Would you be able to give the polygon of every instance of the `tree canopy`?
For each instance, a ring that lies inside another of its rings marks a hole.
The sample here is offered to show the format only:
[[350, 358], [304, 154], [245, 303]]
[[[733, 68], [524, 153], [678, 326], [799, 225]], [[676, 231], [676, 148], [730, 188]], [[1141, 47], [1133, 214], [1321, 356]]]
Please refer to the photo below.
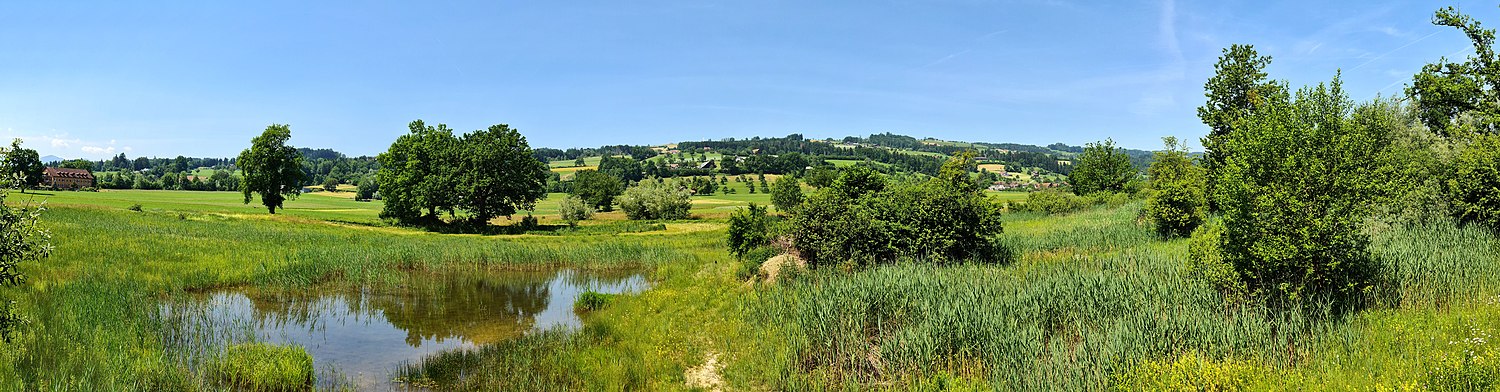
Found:
[[284, 124], [272, 124], [261, 135], [253, 138], [251, 147], [240, 154], [236, 163], [243, 173], [240, 189], [244, 197], [244, 203], [249, 204], [253, 194], [259, 194], [263, 204], [271, 214], [275, 214], [277, 208], [281, 208], [286, 199], [295, 198], [300, 194], [302, 184], [308, 179], [302, 169], [302, 157], [296, 148], [285, 144], [291, 135], [289, 126]]
[[1124, 191], [1128, 183], [1136, 177], [1137, 173], [1124, 150], [1116, 147], [1112, 139], [1106, 139], [1104, 142], [1087, 144], [1083, 153], [1078, 156], [1072, 172], [1069, 176], [1069, 181], [1075, 193], [1081, 196], [1097, 192], [1117, 192]]

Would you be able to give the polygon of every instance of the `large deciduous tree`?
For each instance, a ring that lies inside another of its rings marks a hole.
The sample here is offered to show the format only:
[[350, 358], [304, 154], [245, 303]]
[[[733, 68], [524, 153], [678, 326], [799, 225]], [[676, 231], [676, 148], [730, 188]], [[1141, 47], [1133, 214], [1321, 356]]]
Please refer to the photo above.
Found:
[[6, 152], [4, 161], [5, 167], [5, 174], [9, 177], [6, 181], [14, 180], [12, 184], [24, 193], [26, 189], [35, 187], [41, 184], [44, 168], [37, 151], [21, 147], [22, 140], [18, 138], [13, 140], [11, 146]]
[[1470, 132], [1495, 133], [1500, 117], [1500, 66], [1497, 62], [1494, 49], [1495, 33], [1493, 29], [1486, 29], [1476, 20], [1459, 12], [1453, 7], [1447, 7], [1436, 12], [1433, 18], [1433, 24], [1453, 27], [1463, 31], [1474, 47], [1475, 53], [1463, 62], [1450, 62], [1445, 58], [1425, 66], [1416, 74], [1407, 90], [1418, 110], [1418, 115], [1422, 122], [1436, 133], [1446, 136], [1460, 136]]
[[251, 147], [240, 154], [236, 163], [243, 173], [240, 188], [246, 204], [250, 202], [253, 194], [259, 194], [263, 204], [271, 214], [275, 214], [277, 208], [281, 208], [285, 199], [298, 197], [302, 186], [307, 180], [307, 176], [302, 170], [302, 157], [296, 148], [285, 144], [291, 135], [289, 126], [284, 124], [272, 124], [261, 135], [253, 138]]
[[1117, 192], [1124, 191], [1128, 183], [1138, 174], [1131, 165], [1129, 155], [1121, 148], [1116, 147], [1112, 139], [1107, 139], [1103, 142], [1087, 144], [1083, 153], [1079, 155], [1069, 176], [1069, 181], [1075, 193], [1081, 196], [1097, 192]]
[[461, 139], [459, 181], [460, 207], [467, 211], [474, 221], [482, 223], [499, 216], [509, 217], [518, 211], [534, 209], [536, 202], [546, 196], [545, 188], [549, 170], [546, 164], [535, 158], [524, 136], [504, 123], [466, 134]]
[[456, 165], [458, 141], [446, 125], [428, 126], [420, 119], [409, 123], [409, 133], [398, 137], [384, 154], [377, 156], [381, 167], [376, 176], [384, 205], [380, 215], [385, 218], [395, 219], [404, 223], [414, 223], [420, 220], [436, 221], [440, 212], [453, 212], [457, 204], [458, 171]]
[[590, 207], [607, 212], [613, 210], [614, 201], [624, 190], [624, 186], [619, 178], [601, 171], [584, 169], [575, 173], [571, 190], [572, 195], [579, 197]]

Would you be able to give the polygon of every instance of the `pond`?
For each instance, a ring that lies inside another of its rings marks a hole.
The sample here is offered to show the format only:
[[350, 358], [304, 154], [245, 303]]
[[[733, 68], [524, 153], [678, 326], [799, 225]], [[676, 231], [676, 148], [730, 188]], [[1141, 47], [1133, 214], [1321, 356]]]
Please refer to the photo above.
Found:
[[180, 335], [199, 340], [222, 339], [242, 340], [252, 332], [259, 341], [303, 346], [314, 360], [321, 386], [347, 382], [361, 390], [390, 388], [393, 371], [440, 351], [467, 349], [552, 328], [576, 328], [582, 323], [572, 307], [578, 295], [587, 290], [605, 293], [631, 293], [645, 289], [647, 284], [638, 272], [584, 272], [562, 270], [545, 272], [507, 272], [462, 276], [414, 276], [391, 289], [313, 290], [292, 293], [242, 289], [223, 291], [197, 297], [192, 301], [164, 307], [164, 314], [176, 314], [183, 319], [196, 321]]

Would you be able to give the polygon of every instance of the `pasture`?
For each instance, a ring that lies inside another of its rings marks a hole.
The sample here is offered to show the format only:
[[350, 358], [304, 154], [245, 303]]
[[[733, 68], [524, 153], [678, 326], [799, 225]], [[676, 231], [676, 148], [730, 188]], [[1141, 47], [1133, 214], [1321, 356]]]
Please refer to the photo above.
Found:
[[[1053, 216], [1028, 213], [1006, 214], [1003, 241], [1013, 255], [1004, 263], [940, 265], [900, 263], [849, 272], [827, 269], [794, 276], [782, 284], [748, 283], [741, 275], [742, 264], [725, 251], [722, 214], [747, 203], [768, 204], [769, 195], [743, 193], [694, 198], [694, 220], [665, 222], [662, 229], [639, 230], [610, 212], [582, 227], [516, 235], [441, 234], [378, 224], [379, 204], [314, 193], [287, 203], [286, 212], [272, 216], [230, 192], [111, 191], [15, 194], [11, 201], [45, 198], [56, 251], [46, 261], [23, 265], [29, 283], [5, 290], [31, 320], [1, 354], [0, 387], [6, 389], [109, 390], [216, 389], [236, 385], [277, 385], [302, 378], [298, 346], [264, 343], [240, 320], [177, 316], [160, 311], [200, 294], [242, 289], [282, 296], [314, 291], [402, 293], [417, 276], [456, 274], [476, 276], [514, 271], [640, 271], [650, 288], [611, 296], [601, 309], [579, 313], [579, 328], [540, 330], [480, 344], [470, 351], [440, 351], [389, 372], [390, 387], [420, 386], [441, 389], [625, 389], [678, 390], [704, 386], [696, 374], [708, 374], [727, 389], [974, 389], [1031, 390], [1120, 388], [1130, 390], [1180, 389], [1216, 385], [1231, 390], [1396, 390], [1435, 386], [1452, 378], [1497, 369], [1484, 359], [1497, 351], [1484, 338], [1500, 330], [1500, 243], [1491, 233], [1447, 223], [1370, 225], [1375, 255], [1398, 268], [1387, 294], [1360, 312], [1332, 319], [1314, 314], [1274, 315], [1259, 309], [1226, 307], [1217, 291], [1188, 274], [1186, 240], [1161, 241], [1137, 218], [1140, 202]], [[221, 364], [248, 351], [291, 370], [230, 377]], [[359, 387], [312, 354], [319, 388]], [[999, 192], [995, 197], [1023, 200], [1024, 192]]]

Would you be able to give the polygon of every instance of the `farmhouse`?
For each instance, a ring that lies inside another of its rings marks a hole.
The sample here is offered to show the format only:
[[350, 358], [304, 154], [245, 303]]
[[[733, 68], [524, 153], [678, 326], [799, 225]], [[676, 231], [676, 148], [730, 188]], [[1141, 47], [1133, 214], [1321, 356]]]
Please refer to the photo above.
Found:
[[71, 189], [75, 190], [87, 187], [93, 187], [95, 184], [95, 178], [88, 170], [80, 169], [58, 168], [49, 167], [44, 169], [44, 176], [43, 183], [48, 186], [54, 189]]

